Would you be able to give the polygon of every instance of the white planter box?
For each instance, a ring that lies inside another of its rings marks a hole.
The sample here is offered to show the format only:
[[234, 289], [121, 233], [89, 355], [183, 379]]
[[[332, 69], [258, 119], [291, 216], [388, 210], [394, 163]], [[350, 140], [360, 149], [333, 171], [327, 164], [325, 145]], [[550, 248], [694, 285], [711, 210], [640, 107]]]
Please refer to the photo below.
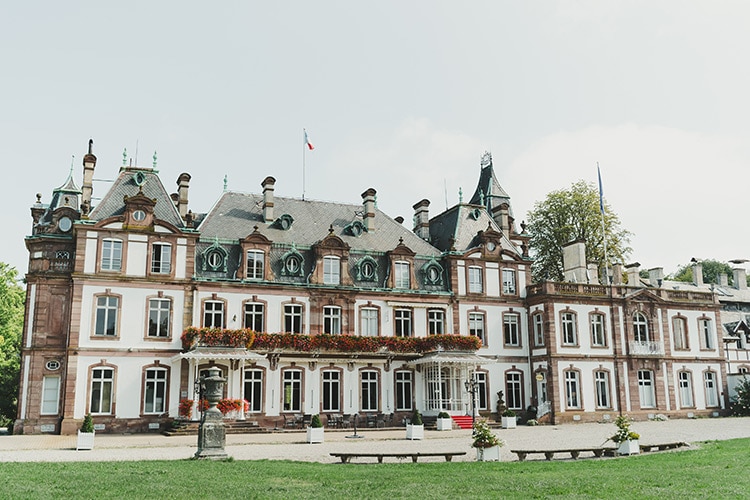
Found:
[[453, 420], [450, 418], [438, 418], [437, 421], [437, 430], [440, 431], [448, 431], [452, 430], [452, 426]]
[[476, 448], [477, 456], [477, 461], [500, 461], [500, 446], [494, 446], [487, 448]]
[[307, 443], [324, 443], [324, 427], [315, 428], [311, 427], [307, 427], [306, 432], [306, 437]]
[[406, 429], [406, 439], [417, 440], [424, 439], [424, 425], [417, 425], [407, 424]]
[[618, 449], [618, 455], [631, 455], [640, 453], [640, 448], [638, 440], [627, 440], [629, 441], [624, 441], [619, 444]]
[[95, 433], [84, 433], [79, 430], [77, 437], [77, 443], [76, 450], [92, 450], [94, 446], [94, 439]]
[[518, 417], [507, 417], [503, 416], [502, 418], [501, 416], [501, 427], [505, 429], [516, 428], [516, 418]]

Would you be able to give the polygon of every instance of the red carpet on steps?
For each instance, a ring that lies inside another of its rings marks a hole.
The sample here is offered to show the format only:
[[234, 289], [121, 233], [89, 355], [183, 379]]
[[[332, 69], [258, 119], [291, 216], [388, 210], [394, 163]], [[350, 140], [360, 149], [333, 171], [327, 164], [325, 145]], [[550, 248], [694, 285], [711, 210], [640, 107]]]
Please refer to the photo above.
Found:
[[462, 429], [472, 429], [472, 417], [467, 415], [459, 416], [454, 416], [451, 417], [458, 427]]

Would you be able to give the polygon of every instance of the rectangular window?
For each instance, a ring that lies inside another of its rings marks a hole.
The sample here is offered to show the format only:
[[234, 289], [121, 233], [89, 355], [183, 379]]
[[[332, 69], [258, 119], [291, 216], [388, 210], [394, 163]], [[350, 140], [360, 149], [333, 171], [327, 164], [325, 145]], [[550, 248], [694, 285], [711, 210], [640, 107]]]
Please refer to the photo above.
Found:
[[580, 397], [579, 390], [580, 386], [579, 381], [579, 375], [577, 371], [566, 371], [565, 374], [566, 402], [568, 408], [580, 408]]
[[395, 329], [395, 335], [399, 337], [408, 337], [412, 336], [412, 311], [409, 309], [394, 309]]
[[262, 280], [264, 277], [264, 252], [259, 250], [247, 250], [247, 261], [246, 278], [254, 280]]
[[256, 332], [261, 332], [265, 331], [264, 324], [264, 304], [260, 303], [244, 303], [244, 327], [252, 330]]
[[693, 399], [692, 386], [691, 373], [682, 371], [678, 373], [678, 381], [680, 397], [680, 400], [682, 407], [694, 407]]
[[469, 293], [482, 293], [483, 291], [482, 268], [473, 266], [468, 268], [469, 284]]
[[561, 314], [562, 330], [562, 344], [567, 345], [577, 345], [578, 341], [577, 340], [576, 315], [570, 312], [565, 312]]
[[687, 328], [687, 324], [685, 318], [679, 317], [674, 317], [672, 322], [674, 342], [674, 350], [684, 350], [688, 349]]
[[605, 347], [606, 345], [605, 326], [604, 315], [600, 314], [591, 314], [590, 317], [590, 322], [592, 345], [598, 347]]
[[148, 337], [163, 338], [168, 338], [170, 334], [171, 300], [167, 299], [149, 299], [149, 314]]
[[520, 342], [519, 325], [519, 315], [507, 313], [503, 315], [503, 322], [504, 342], [505, 346], [518, 347], [522, 344]]
[[341, 410], [340, 399], [340, 372], [332, 370], [327, 370], [322, 372], [322, 390], [323, 394], [322, 401], [323, 404], [322, 411], [327, 412], [338, 412]]
[[151, 273], [168, 274], [171, 272], [171, 245], [163, 243], [154, 243], [152, 247], [152, 252]]
[[394, 284], [395, 288], [407, 289], [410, 288], [410, 266], [408, 262], [396, 262], [394, 266], [395, 270], [395, 275]]
[[165, 402], [167, 387], [167, 370], [163, 369], [147, 369], [146, 374], [144, 401], [144, 414], [157, 414], [164, 413], [165, 409]]
[[360, 308], [360, 336], [369, 336], [373, 337], [378, 336], [379, 327], [378, 316], [378, 309], [374, 308]]
[[653, 372], [649, 370], [639, 370], [638, 373], [639, 395], [641, 408], [654, 408], [656, 405]]
[[503, 290], [503, 294], [508, 295], [516, 295], [517, 291], [516, 282], [516, 271], [512, 269], [503, 269], [502, 273], [503, 283], [502, 282]]
[[283, 411], [288, 412], [297, 412], [301, 411], [301, 399], [302, 389], [301, 385], [302, 379], [302, 372], [298, 370], [289, 370], [284, 372], [283, 379]]
[[117, 330], [119, 303], [119, 298], [110, 296], [99, 296], [97, 300], [95, 331], [95, 335], [100, 336], [117, 336]]
[[522, 373], [518, 372], [508, 372], [506, 375], [506, 402], [509, 409], [524, 409], [522, 394]]
[[716, 374], [714, 372], [708, 371], [704, 373], [704, 384], [706, 396], [706, 407], [714, 407], [719, 406], [719, 402], [717, 390], [716, 378]]
[[302, 333], [302, 306], [299, 304], [286, 304], [284, 307], [284, 333]]
[[110, 414], [112, 411], [113, 381], [114, 377], [114, 370], [109, 368], [97, 368], [92, 371], [91, 387], [90, 414]]
[[487, 374], [484, 372], [474, 372], [473, 375], [476, 385], [475, 384], [476, 394], [476, 410], [488, 410], [487, 391]]
[[224, 328], [224, 303], [220, 301], [213, 301], [209, 300], [204, 302], [204, 317], [203, 326], [209, 328]]
[[469, 320], [469, 334], [477, 337], [480, 339], [482, 346], [487, 346], [486, 340], [485, 329], [484, 313], [479, 313], [473, 312], [469, 314], [468, 322]]
[[534, 331], [535, 346], [539, 347], [543, 347], [545, 345], [544, 334], [544, 319], [542, 313], [537, 313], [532, 316], [533, 331]]
[[597, 408], [610, 408], [609, 382], [609, 374], [604, 371], [597, 371], [595, 374], [596, 402]]
[[341, 334], [341, 308], [336, 306], [324, 306], [323, 311], [323, 333], [330, 334]]
[[378, 373], [374, 371], [364, 371], [361, 373], [362, 381], [362, 411], [378, 411]]
[[262, 412], [263, 396], [263, 370], [245, 370], [244, 395], [245, 399], [248, 403], [248, 411], [252, 413], [257, 413]]
[[54, 415], [58, 413], [59, 409], [59, 400], [60, 380], [60, 376], [45, 376], [43, 379], [42, 393], [41, 414], [44, 415]]
[[324, 284], [333, 285], [340, 285], [340, 258], [333, 256], [327, 256], [323, 258], [324, 270]]
[[445, 312], [440, 309], [430, 309], [427, 311], [428, 319], [428, 334], [433, 335], [441, 335], [445, 333]]
[[412, 398], [413, 390], [412, 373], [408, 371], [395, 371], [396, 395], [396, 411], [410, 411], [413, 409]]
[[699, 319], [699, 329], [701, 336], [701, 347], [705, 349], [714, 349], [715, 347], [714, 336], [712, 327], [711, 320], [707, 319]]
[[122, 241], [115, 239], [104, 239], [102, 242], [102, 254], [101, 269], [107, 271], [121, 271], [122, 253]]

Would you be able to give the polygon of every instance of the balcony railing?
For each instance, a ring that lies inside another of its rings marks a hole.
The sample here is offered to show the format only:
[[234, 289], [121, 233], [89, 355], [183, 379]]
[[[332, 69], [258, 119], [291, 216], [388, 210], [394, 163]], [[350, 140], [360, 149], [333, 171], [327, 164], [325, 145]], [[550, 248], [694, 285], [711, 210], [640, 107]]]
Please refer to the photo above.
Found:
[[660, 356], [664, 355], [664, 347], [663, 342], [647, 341], [631, 341], [629, 344], [629, 354], [636, 356]]

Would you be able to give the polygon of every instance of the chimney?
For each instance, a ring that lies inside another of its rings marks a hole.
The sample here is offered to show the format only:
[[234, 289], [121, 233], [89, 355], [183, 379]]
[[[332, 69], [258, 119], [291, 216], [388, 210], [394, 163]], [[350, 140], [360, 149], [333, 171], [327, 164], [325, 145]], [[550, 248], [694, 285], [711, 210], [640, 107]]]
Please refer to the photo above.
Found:
[[270, 223], [274, 221], [274, 188], [276, 180], [273, 176], [267, 176], [261, 184], [263, 191], [263, 203], [262, 207], [263, 211], [263, 218], [266, 223]]
[[187, 173], [181, 173], [177, 180], [178, 190], [178, 198], [177, 207], [181, 218], [184, 220], [186, 217], [188, 209], [188, 195], [189, 181], [191, 180], [191, 176]]
[[663, 281], [663, 268], [658, 267], [656, 268], [649, 269], [649, 279], [651, 286], [661, 288]]
[[696, 261], [692, 265], [693, 283], [699, 286], [704, 284], [703, 279], [702, 264]]
[[593, 284], [600, 284], [599, 274], [598, 267], [597, 263], [593, 262], [594, 263], [588, 263], [587, 273], [588, 283]]
[[506, 202], [500, 205], [500, 226], [502, 230], [506, 235], [510, 234], [510, 225], [509, 210], [509, 206]]
[[97, 159], [93, 152], [93, 140], [89, 139], [88, 153], [83, 157], [83, 165], [84, 169], [83, 178], [81, 204], [81, 212], [82, 216], [87, 217], [91, 209], [91, 202], [93, 190], [93, 181], [94, 171]]
[[587, 271], [585, 255], [585, 241], [578, 240], [569, 243], [563, 246], [563, 277], [564, 281], [579, 283], [588, 283], [586, 275]]
[[717, 277], [717, 283], [719, 286], [728, 287], [728, 275], [725, 273], [720, 273]]
[[628, 281], [628, 286], [640, 286], [640, 265], [637, 261], [636, 263], [630, 264], [625, 266], [626, 270], [626, 273]]
[[426, 198], [413, 205], [413, 209], [415, 210], [414, 221], [415, 226], [413, 231], [417, 236], [426, 241], [429, 241], [430, 237], [429, 224], [429, 211], [428, 211], [430, 203]]
[[363, 217], [364, 221], [364, 225], [368, 232], [375, 230], [375, 207], [376, 191], [374, 188], [370, 188], [361, 194], [363, 201], [364, 209], [364, 213]]
[[733, 269], [733, 273], [734, 287], [739, 290], [747, 290], [747, 279], [746, 270], [743, 268], [737, 267]]
[[622, 283], [623, 267], [621, 263], [615, 263], [612, 267], [612, 285], [621, 285]]

